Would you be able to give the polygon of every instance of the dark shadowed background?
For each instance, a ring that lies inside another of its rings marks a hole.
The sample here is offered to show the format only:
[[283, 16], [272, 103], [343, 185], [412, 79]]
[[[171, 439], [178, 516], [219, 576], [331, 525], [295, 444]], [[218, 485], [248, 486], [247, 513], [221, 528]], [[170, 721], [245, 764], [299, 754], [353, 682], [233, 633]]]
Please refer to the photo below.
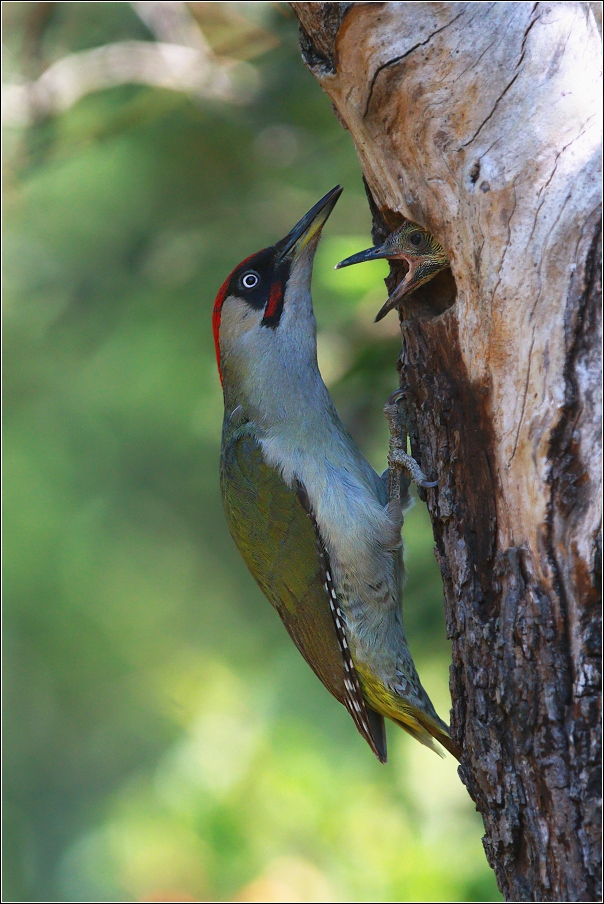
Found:
[[[272, 3], [35, 3], [3, 2], [5, 56], [4, 193], [4, 427], [5, 483], [4, 901], [500, 901], [480, 840], [482, 825], [448, 755], [443, 761], [390, 725], [388, 766], [377, 763], [346, 713], [311, 673], [237, 555], [222, 515], [217, 474], [222, 405], [210, 327], [212, 301], [223, 279], [242, 258], [281, 237], [318, 198], [338, 182], [345, 186], [318, 253], [313, 286], [322, 370], [347, 425], [378, 471], [384, 469], [387, 435], [381, 406], [397, 383], [398, 324], [395, 314], [374, 326], [373, 316], [384, 299], [384, 262], [334, 273], [335, 262], [370, 243], [370, 218], [353, 145], [299, 57], [296, 23], [287, 5]], [[409, 574], [404, 613], [415, 663], [440, 714], [448, 719], [448, 646], [429, 520], [419, 502], [404, 525]]]

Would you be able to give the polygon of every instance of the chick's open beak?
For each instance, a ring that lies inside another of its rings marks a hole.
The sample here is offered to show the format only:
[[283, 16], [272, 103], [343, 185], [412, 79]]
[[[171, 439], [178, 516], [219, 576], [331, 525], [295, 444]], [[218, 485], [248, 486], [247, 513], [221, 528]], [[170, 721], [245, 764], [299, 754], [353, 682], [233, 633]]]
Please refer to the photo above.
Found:
[[383, 259], [400, 259], [406, 262], [408, 266], [408, 270], [403, 279], [389, 297], [375, 318], [375, 323], [379, 321], [407, 294], [416, 286], [415, 274], [419, 263], [415, 258], [408, 256], [393, 249], [391, 240], [387, 240], [383, 245], [367, 249], [350, 256], [337, 264], [334, 269], [340, 269], [354, 264]]
[[412, 259], [402, 258], [409, 264], [409, 268], [403, 279], [388, 298], [376, 316], [373, 322], [378, 322], [384, 318], [388, 312], [394, 308], [402, 299], [406, 295], [421, 283], [417, 281], [415, 276], [418, 266], [418, 262]]

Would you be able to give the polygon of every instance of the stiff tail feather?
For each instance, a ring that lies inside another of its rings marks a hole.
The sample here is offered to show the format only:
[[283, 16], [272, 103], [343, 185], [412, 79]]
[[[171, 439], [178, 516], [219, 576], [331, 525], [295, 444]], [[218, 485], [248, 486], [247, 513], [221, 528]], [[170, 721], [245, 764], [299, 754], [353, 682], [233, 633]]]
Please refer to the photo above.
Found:
[[459, 761], [461, 761], [462, 751], [452, 740], [448, 732], [442, 729], [424, 716], [418, 712], [413, 724], [408, 723], [401, 720], [396, 720], [398, 724], [414, 738], [424, 745], [432, 750], [440, 756], [444, 757], [442, 750], [434, 743], [434, 739], [438, 742]]

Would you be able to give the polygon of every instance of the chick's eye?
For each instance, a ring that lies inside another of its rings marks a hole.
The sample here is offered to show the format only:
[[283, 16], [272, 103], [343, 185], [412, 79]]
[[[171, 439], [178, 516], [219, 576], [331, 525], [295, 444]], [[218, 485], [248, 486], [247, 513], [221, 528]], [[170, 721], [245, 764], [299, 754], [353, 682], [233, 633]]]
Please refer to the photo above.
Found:
[[415, 232], [410, 235], [409, 239], [412, 244], [417, 247], [422, 243], [423, 238], [422, 234], [418, 232]]
[[259, 280], [259, 275], [254, 271], [248, 271], [243, 275], [242, 280], [242, 284], [245, 288], [250, 289], [254, 287], [258, 284]]

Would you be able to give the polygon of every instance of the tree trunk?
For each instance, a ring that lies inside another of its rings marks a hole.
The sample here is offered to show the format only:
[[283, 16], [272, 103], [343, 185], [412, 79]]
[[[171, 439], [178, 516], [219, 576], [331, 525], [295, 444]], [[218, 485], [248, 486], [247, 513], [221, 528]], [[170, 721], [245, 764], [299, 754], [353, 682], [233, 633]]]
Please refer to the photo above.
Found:
[[[428, 228], [448, 251], [452, 267], [409, 297], [401, 310], [402, 346], [399, 367], [415, 423], [411, 446], [425, 473], [439, 476], [438, 488], [426, 492], [444, 584], [448, 628], [453, 647], [451, 679], [453, 738], [465, 749], [460, 774], [485, 821], [485, 850], [507, 901], [600, 901], [600, 610], [599, 606], [600, 524], [600, 122], [598, 3], [291, 3], [300, 22], [302, 54], [355, 142], [374, 216], [374, 239], [380, 240], [406, 217]], [[399, 264], [392, 266], [391, 286], [401, 277]]]

